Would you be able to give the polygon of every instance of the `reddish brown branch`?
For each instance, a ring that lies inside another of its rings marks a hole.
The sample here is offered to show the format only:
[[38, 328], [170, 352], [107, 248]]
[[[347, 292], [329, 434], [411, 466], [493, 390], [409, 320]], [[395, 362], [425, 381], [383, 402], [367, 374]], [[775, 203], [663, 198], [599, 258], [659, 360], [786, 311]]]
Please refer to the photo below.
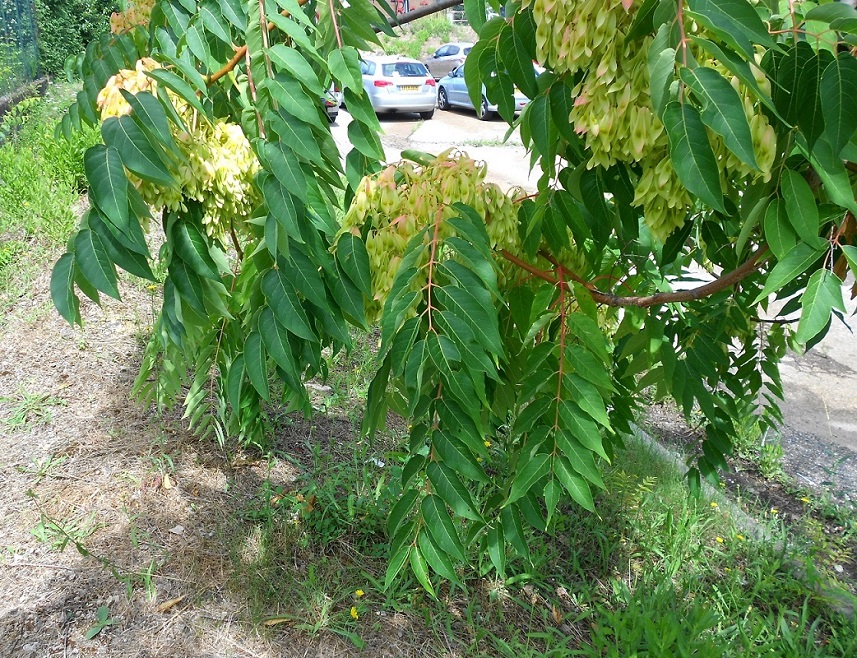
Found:
[[[211, 86], [230, 72], [245, 58], [247, 51], [247, 46], [245, 45], [236, 49], [235, 55], [219, 70], [213, 74], [204, 78], [207, 86]], [[267, 31], [275, 30], [276, 26], [270, 22], [267, 25]], [[310, 0], [296, 0], [299, 6], [305, 5]], [[290, 13], [287, 9], [280, 12], [284, 17], [289, 17]]]
[[[404, 25], [418, 19], [460, 4], [460, 0], [437, 0], [432, 4], [397, 16], [388, 20], [388, 24], [392, 26]], [[204, 77], [207, 86], [211, 86], [230, 72], [244, 59], [247, 46], [245, 45], [237, 48], [234, 56], [219, 70], [210, 76]], [[304, 6], [310, 0], [297, 0], [299, 6]], [[272, 23], [268, 23], [268, 31], [273, 30], [277, 27]], [[290, 14], [286, 9], [280, 13], [287, 18]], [[375, 28], [376, 33], [379, 28]]]
[[242, 262], [244, 257], [244, 253], [239, 241], [237, 234], [235, 230], [234, 225], [230, 225], [230, 232], [232, 241], [238, 257], [240, 262]]
[[[591, 283], [586, 282], [566, 268], [562, 268], [562, 273], [580, 283], [585, 287], [596, 302], [609, 306], [646, 308], [664, 304], [686, 302], [705, 298], [736, 284], [759, 268], [769, 250], [767, 246], [763, 246], [739, 267], [707, 284], [690, 290], [662, 293], [644, 296], [620, 296], [599, 291]], [[503, 249], [500, 254], [507, 260], [537, 277], [555, 285], [568, 288], [567, 282], [524, 261]]]
[[567, 327], [566, 316], [567, 312], [566, 305], [565, 294], [568, 287], [564, 279], [564, 274], [566, 271], [561, 265], [557, 269], [559, 288], [560, 292], [559, 299], [560, 329], [560, 336], [558, 366], [558, 377], [555, 400], [556, 404], [554, 426], [555, 431], [559, 431], [559, 424], [560, 406], [562, 399], [562, 386], [564, 375], [564, 367], [565, 347]]

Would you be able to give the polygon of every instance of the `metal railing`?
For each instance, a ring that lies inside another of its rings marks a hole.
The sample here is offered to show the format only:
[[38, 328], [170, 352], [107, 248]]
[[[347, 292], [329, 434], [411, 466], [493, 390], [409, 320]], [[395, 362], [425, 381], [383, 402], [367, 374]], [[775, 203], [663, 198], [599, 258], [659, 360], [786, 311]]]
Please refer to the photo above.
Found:
[[37, 37], [37, 27], [33, 0], [0, 0], [0, 98], [10, 94], [23, 85], [37, 78], [39, 74], [39, 57]]

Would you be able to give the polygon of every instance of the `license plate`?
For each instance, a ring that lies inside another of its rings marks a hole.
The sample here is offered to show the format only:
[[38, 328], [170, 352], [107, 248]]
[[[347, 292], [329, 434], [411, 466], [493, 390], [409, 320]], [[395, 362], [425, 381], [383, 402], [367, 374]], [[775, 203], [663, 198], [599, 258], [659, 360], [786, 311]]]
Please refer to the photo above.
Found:
[[415, 85], [404, 85], [399, 87], [400, 91], [407, 92], [415, 92], [419, 91], [420, 87]]

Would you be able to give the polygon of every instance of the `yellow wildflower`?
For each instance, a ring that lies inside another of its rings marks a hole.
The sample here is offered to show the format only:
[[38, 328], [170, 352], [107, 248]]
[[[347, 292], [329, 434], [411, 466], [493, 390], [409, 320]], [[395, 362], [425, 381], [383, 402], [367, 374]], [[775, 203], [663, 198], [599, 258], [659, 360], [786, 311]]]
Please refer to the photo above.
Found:
[[364, 596], [365, 594], [365, 592], [361, 589], [357, 589], [355, 593], [355, 597], [360, 598]]
[[771, 513], [775, 515], [778, 514], [778, 509], [776, 508], [771, 508]]
[[805, 503], [808, 504], [811, 502], [809, 498], [807, 497], [802, 497], [800, 500]]
[[719, 507], [718, 503], [714, 502], [711, 502], [710, 505], [713, 509], [717, 509]]
[[350, 610], [350, 614], [352, 618], [356, 620], [360, 618], [358, 614], [356, 606], [352, 606]]
[[486, 440], [485, 439], [484, 444], [486, 448], [490, 448], [492, 445], [492, 443], [490, 441]]
[[736, 537], [739, 541], [745, 541], [745, 537], [743, 535], [739, 534], [737, 534]]
[[715, 538], [716, 542], [720, 544], [723, 544], [724, 542], [723, 538], [718, 536], [718, 537]]

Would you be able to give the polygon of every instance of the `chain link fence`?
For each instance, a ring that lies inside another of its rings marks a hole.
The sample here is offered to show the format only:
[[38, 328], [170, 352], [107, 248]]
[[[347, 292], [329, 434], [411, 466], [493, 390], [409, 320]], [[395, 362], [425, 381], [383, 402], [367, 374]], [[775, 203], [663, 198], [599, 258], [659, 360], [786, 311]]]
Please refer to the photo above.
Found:
[[10, 94], [19, 87], [37, 78], [39, 73], [39, 58], [34, 0], [0, 0], [0, 98]]

